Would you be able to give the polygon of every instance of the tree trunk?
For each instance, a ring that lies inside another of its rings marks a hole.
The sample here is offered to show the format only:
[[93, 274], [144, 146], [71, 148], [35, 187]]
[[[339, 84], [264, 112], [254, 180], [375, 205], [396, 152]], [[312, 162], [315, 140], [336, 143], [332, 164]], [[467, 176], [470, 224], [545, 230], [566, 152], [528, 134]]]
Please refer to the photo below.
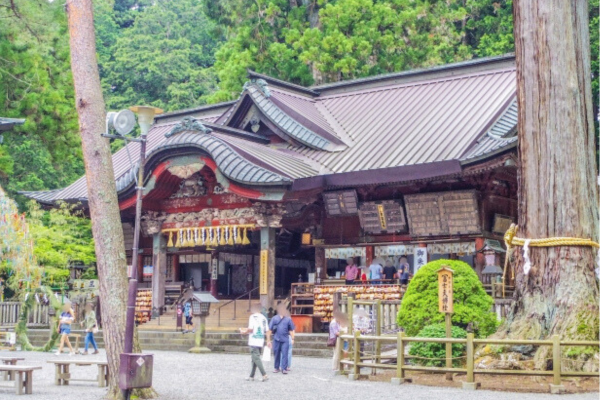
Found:
[[105, 104], [103, 99], [96, 57], [95, 37], [92, 4], [92, 0], [68, 0], [66, 4], [70, 37], [71, 65], [75, 89], [76, 106], [78, 113], [87, 183], [89, 207], [96, 252], [100, 294], [102, 301], [102, 319], [104, 339], [110, 372], [108, 398], [117, 399], [122, 397], [118, 385], [119, 357], [122, 352], [124, 343], [127, 285], [126, 261], [123, 236], [111, 155], [108, 141], [100, 136], [105, 130]]
[[[519, 172], [519, 237], [528, 238], [570, 237], [598, 239], [598, 191], [595, 183], [596, 171], [591, 85], [590, 48], [588, 26], [588, 2], [580, 0], [519, 0], [514, 3], [515, 38], [517, 73], [518, 125], [520, 163]], [[512, 310], [500, 332], [505, 337], [531, 339], [546, 338], [555, 334], [572, 339], [598, 339], [598, 285], [594, 271], [595, 248], [574, 246], [530, 247], [531, 271], [526, 275], [523, 270], [523, 249], [516, 246], [515, 255], [516, 281], [515, 302]], [[549, 348], [541, 347], [536, 358], [541, 362]]]

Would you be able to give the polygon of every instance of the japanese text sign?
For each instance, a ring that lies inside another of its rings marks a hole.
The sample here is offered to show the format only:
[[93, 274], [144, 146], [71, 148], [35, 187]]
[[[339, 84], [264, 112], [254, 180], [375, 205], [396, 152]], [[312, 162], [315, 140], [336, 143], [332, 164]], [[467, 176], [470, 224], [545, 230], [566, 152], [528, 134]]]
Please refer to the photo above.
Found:
[[260, 264], [259, 287], [259, 291], [262, 296], [268, 294], [268, 266], [269, 250], [261, 250], [260, 255]]
[[453, 313], [453, 272], [449, 267], [444, 266], [438, 271], [438, 293], [439, 311], [445, 313]]

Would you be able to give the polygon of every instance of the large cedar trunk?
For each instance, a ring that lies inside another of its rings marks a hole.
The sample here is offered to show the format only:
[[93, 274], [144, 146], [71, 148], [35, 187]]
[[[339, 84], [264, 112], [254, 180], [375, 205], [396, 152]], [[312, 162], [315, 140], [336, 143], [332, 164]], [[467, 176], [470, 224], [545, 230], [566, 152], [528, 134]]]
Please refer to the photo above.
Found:
[[[588, 2], [580, 0], [520, 0], [514, 2], [515, 38], [517, 70], [518, 126], [520, 163], [519, 178], [519, 237], [528, 238], [570, 237], [598, 239], [598, 193], [594, 178], [597, 174], [594, 156], [594, 132], [591, 89], [590, 48], [588, 28]], [[500, 332], [503, 337], [532, 339], [545, 338], [555, 334], [572, 339], [598, 339], [598, 285], [594, 271], [595, 248], [590, 247], [562, 246], [558, 247], [530, 247], [530, 255], [532, 267], [528, 275], [524, 275], [522, 247], [516, 247], [513, 263], [516, 269], [516, 283], [515, 304]], [[540, 364], [549, 349], [542, 347], [537, 354]]]
[[119, 356], [123, 349], [124, 341], [127, 290], [126, 257], [110, 148], [107, 140], [100, 136], [105, 130], [105, 105], [102, 94], [96, 57], [95, 38], [91, 0], [67, 0], [67, 10], [70, 38], [71, 62], [82, 143], [87, 182], [89, 205], [98, 268], [100, 297], [102, 301], [102, 321], [105, 346], [110, 370], [109, 389], [108, 397], [116, 399], [122, 397], [118, 385]]

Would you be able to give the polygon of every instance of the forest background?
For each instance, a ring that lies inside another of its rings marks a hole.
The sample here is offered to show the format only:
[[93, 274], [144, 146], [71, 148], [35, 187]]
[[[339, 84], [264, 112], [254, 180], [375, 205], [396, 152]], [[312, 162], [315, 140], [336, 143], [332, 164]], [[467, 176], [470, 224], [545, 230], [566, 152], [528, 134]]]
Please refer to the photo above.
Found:
[[[100, 75], [108, 110], [119, 110], [136, 104], [153, 105], [170, 111], [235, 99], [241, 91], [249, 69], [302, 85], [331, 82], [411, 69], [427, 67], [481, 57], [504, 54], [514, 51], [512, 0], [95, 0], [95, 24]], [[29, 216], [37, 260], [48, 269], [48, 279], [66, 279], [65, 269], [69, 261], [79, 260], [89, 263], [94, 261], [90, 224], [68, 206], [48, 213], [16, 193], [21, 190], [48, 190], [66, 186], [84, 174], [70, 65], [68, 35], [64, 5], [60, 1], [37, 0], [0, 0], [0, 117], [26, 118], [25, 124], [4, 135], [4, 141], [0, 148], [0, 184]], [[590, 25], [595, 115], [598, 110], [599, 0], [590, 0]]]

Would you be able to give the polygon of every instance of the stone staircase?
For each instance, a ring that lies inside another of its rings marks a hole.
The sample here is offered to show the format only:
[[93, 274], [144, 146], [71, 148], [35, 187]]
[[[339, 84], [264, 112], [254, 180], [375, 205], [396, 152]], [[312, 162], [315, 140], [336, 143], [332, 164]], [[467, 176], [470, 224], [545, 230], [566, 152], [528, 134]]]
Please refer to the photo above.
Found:
[[[296, 334], [296, 338], [293, 351], [294, 355], [306, 357], [332, 357], [333, 353], [332, 349], [327, 347], [327, 334]], [[214, 352], [244, 354], [248, 353], [247, 341], [247, 337], [236, 333], [207, 332], [206, 337], [206, 345]]]
[[[206, 330], [216, 330], [230, 332], [236, 331], [241, 327], [246, 327], [250, 313], [248, 310], [248, 299], [244, 300], [237, 300], [235, 307], [233, 302], [222, 307], [220, 312], [221, 316], [219, 321], [218, 313], [214, 311], [218, 310], [218, 304], [212, 306], [210, 314], [206, 319]], [[176, 310], [168, 308], [166, 313], [161, 316], [160, 319], [156, 318], [138, 327], [140, 331], [154, 331], [158, 330], [163, 331], [167, 330], [176, 331]], [[198, 323], [199, 318], [195, 317], [193, 322]], [[225, 303], [229, 300], [224, 300], [221, 304]]]
[[[185, 334], [171, 331], [147, 331], [139, 330], [139, 336], [142, 348], [146, 351], [156, 350], [167, 351], [178, 351], [187, 352], [194, 344], [194, 334], [190, 333]], [[205, 345], [214, 352], [241, 354], [248, 354], [247, 337], [235, 332], [207, 331]], [[297, 334], [293, 352], [294, 355], [308, 357], [332, 357], [332, 349], [327, 347], [327, 334]], [[30, 329], [28, 333], [31, 343], [35, 346], [42, 346], [49, 338], [49, 329]], [[100, 349], [104, 347], [103, 335], [99, 333], [94, 336]], [[83, 351], [84, 331], [72, 331], [81, 335], [80, 344], [80, 350]]]

